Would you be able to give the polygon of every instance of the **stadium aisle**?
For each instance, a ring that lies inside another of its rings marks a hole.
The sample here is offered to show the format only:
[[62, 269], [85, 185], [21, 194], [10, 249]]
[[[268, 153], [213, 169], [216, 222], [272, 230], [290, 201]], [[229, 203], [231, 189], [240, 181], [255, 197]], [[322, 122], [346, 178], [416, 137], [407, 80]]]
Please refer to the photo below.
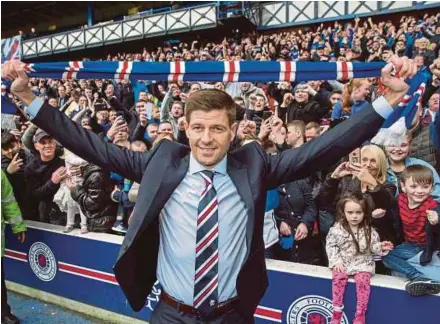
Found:
[[42, 323], [47, 324], [47, 323], [66, 324], [101, 324], [105, 322], [103, 321], [91, 318], [83, 315], [55, 305], [47, 303], [22, 295], [9, 291], [8, 294], [8, 302], [11, 307], [12, 311], [20, 320], [20, 324], [38, 324]]

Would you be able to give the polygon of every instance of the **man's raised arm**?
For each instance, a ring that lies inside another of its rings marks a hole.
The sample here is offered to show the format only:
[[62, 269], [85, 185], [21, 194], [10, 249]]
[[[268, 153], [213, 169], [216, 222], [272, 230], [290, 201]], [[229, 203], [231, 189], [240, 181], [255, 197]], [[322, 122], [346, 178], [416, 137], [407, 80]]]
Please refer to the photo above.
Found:
[[115, 145], [107, 143], [94, 133], [83, 128], [78, 124], [72, 121], [63, 113], [47, 104], [41, 99], [35, 96], [28, 85], [29, 79], [23, 68], [23, 63], [15, 61], [16, 62], [6, 62], [2, 67], [2, 77], [13, 81], [11, 88], [11, 92], [18, 97], [27, 107], [24, 113], [31, 118], [33, 123], [51, 135], [67, 149], [82, 158], [107, 170], [116, 172], [123, 176], [136, 182], [140, 182], [144, 170], [147, 164], [151, 154], [147, 153], [140, 153], [120, 148]]
[[345, 121], [322, 135], [303, 145], [299, 148], [286, 150], [275, 156], [265, 156], [267, 163], [266, 177], [268, 188], [275, 188], [282, 184], [306, 177], [326, 166], [334, 164], [341, 158], [347, 155], [354, 149], [360, 146], [375, 135], [382, 125], [384, 121], [393, 111], [392, 107], [396, 107], [409, 89], [403, 78], [412, 78], [417, 73], [417, 65], [410, 59], [393, 57], [392, 62], [401, 78], [396, 78], [392, 72], [392, 64], [388, 65], [382, 69], [382, 82], [388, 89], [388, 93], [383, 97], [376, 99], [373, 103]]

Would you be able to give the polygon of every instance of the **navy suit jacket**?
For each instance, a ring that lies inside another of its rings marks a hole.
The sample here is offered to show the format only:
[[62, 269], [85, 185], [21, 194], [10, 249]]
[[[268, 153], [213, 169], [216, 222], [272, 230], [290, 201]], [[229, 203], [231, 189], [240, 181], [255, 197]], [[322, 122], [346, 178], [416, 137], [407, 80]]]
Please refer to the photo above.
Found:
[[[162, 141], [155, 149], [146, 153], [135, 152], [104, 142], [100, 137], [68, 119], [65, 115], [45, 103], [32, 122], [50, 134], [66, 148], [84, 159], [109, 171], [116, 172], [124, 177], [140, 183], [139, 194], [129, 228], [122, 245], [114, 269], [117, 280], [132, 308], [137, 312], [142, 309], [156, 279], [156, 273], [159, 243], [159, 213], [184, 177], [189, 167], [190, 148], [167, 140]], [[307, 176], [320, 169], [332, 164], [375, 135], [384, 120], [370, 105], [330, 131], [298, 148], [286, 150], [277, 155], [267, 155], [258, 144], [252, 143], [228, 153], [227, 168], [229, 174], [248, 210], [247, 229], [247, 240], [248, 252], [236, 283], [237, 292], [239, 297], [238, 311], [251, 320], [255, 310], [264, 294], [268, 284], [265, 265], [263, 235], [263, 222], [266, 192], [279, 186]], [[195, 247], [186, 246], [181, 248], [191, 249]]]

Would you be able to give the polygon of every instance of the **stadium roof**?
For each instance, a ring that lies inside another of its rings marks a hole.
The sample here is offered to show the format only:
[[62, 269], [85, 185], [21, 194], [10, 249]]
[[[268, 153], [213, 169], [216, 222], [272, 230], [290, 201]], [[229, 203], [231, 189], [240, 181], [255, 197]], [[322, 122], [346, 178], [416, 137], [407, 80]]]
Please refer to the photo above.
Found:
[[[87, 24], [87, 11], [88, 1], [2, 1], [1, 4], [1, 37], [3, 38], [15, 35], [21, 30], [26, 33], [30, 32], [31, 27], [35, 27], [38, 33], [47, 33], [50, 26], [57, 26], [51, 33], [55, 33], [69, 27], [81, 26]], [[128, 14], [128, 9], [137, 8], [139, 12], [154, 8], [158, 8], [170, 6], [170, 1], [93, 1], [95, 9], [95, 22], [99, 22], [111, 20], [117, 17], [121, 17]]]

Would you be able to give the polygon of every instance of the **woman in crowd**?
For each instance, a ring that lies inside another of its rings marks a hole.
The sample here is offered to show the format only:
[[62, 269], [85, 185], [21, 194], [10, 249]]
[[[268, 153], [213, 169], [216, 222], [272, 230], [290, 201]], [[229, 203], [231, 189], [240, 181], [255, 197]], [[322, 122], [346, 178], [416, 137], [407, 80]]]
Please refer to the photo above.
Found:
[[371, 85], [368, 79], [353, 79], [344, 87], [343, 98], [342, 102], [337, 102], [334, 107], [331, 117], [333, 119], [339, 119], [344, 117], [348, 117], [360, 111], [366, 104], [366, 99], [370, 93], [370, 87]]
[[335, 215], [337, 203], [345, 193], [350, 192], [360, 194], [365, 197], [373, 208], [372, 214], [373, 220], [373, 224], [379, 233], [381, 239], [395, 241], [396, 237], [395, 231], [393, 226], [392, 209], [395, 205], [395, 199], [396, 187], [393, 183], [386, 181], [387, 169], [387, 162], [385, 154], [378, 146], [372, 145], [368, 145], [363, 147], [360, 151], [360, 165], [348, 162], [344, 162], [339, 165], [333, 173], [329, 174], [320, 189], [318, 198], [320, 209], [326, 210], [328, 217]]

